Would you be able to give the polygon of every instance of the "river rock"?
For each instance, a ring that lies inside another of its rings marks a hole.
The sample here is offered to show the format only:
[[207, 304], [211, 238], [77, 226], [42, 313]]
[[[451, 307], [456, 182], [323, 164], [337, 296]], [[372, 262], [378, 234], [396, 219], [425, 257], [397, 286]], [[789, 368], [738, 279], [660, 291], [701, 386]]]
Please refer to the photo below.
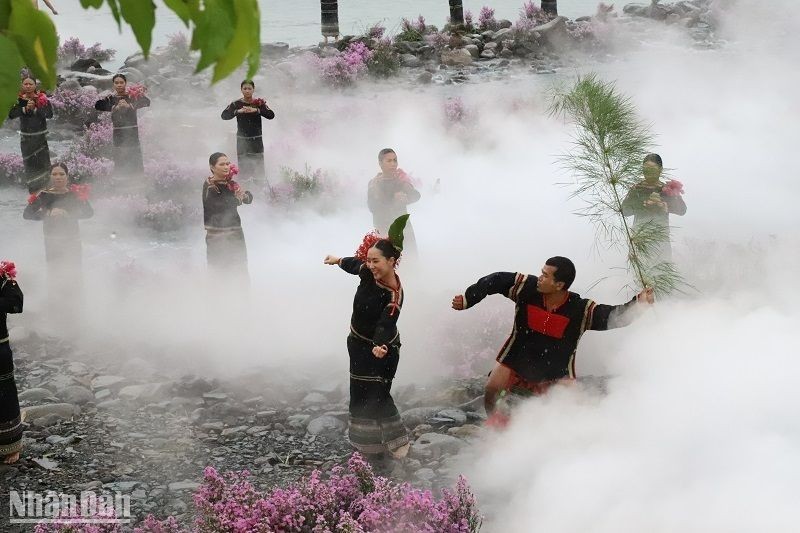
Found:
[[540, 35], [540, 41], [552, 50], [558, 50], [562, 49], [570, 44], [570, 38], [568, 34], [566, 22], [566, 17], [562, 16], [558, 16], [548, 23], [534, 27], [532, 31]]
[[439, 411], [434, 418], [435, 421], [447, 421], [453, 424], [458, 425], [462, 425], [467, 422], [467, 417], [465, 413], [459, 409], [450, 408]]
[[462, 440], [456, 437], [449, 435], [437, 433], [425, 433], [418, 438], [413, 444], [411, 450], [415, 458], [431, 458], [438, 459], [443, 453], [457, 453], [466, 443]]
[[19, 401], [24, 402], [39, 402], [43, 400], [56, 401], [52, 391], [44, 388], [32, 388], [20, 392], [18, 396]]
[[88, 389], [82, 386], [76, 385], [72, 385], [67, 387], [62, 391], [59, 394], [60, 399], [68, 403], [82, 405], [89, 403], [94, 402], [95, 398], [94, 394]]
[[59, 418], [70, 419], [74, 416], [80, 414], [80, 408], [76, 405], [65, 403], [53, 403], [55, 404], [38, 405], [29, 407], [24, 409], [25, 419], [32, 421], [38, 418], [53, 414], [57, 415]]
[[311, 420], [306, 427], [307, 432], [312, 435], [325, 435], [330, 436], [337, 435], [341, 435], [347, 427], [347, 423], [336, 417], [327, 415], [324, 415]]
[[464, 49], [468, 51], [474, 59], [477, 59], [480, 55], [480, 51], [478, 46], [474, 44], [469, 44], [464, 47]]
[[289, 45], [284, 42], [273, 42], [269, 43], [261, 43], [261, 52], [265, 57], [274, 58], [278, 58], [285, 57], [289, 52]]
[[461, 66], [470, 65], [473, 61], [472, 56], [469, 51], [463, 49], [452, 50], [443, 52], [441, 59], [442, 63], [449, 66]]
[[421, 64], [421, 60], [416, 56], [412, 54], [408, 53], [401, 55], [401, 61], [403, 66], [408, 67], [419, 67]]
[[401, 413], [401, 417], [404, 423], [408, 427], [415, 427], [426, 422], [429, 419], [434, 416], [437, 412], [441, 410], [441, 407], [419, 407], [415, 408], [409, 409]]
[[116, 390], [121, 389], [123, 385], [128, 379], [124, 377], [111, 375], [102, 375], [94, 378], [91, 383], [93, 389], [99, 389], [108, 388]]

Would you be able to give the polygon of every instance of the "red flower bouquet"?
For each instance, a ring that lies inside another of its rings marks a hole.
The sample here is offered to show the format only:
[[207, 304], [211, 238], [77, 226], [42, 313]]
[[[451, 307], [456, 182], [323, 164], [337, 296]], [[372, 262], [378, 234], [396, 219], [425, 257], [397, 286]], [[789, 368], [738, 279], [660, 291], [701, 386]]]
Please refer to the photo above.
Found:
[[70, 190], [77, 196], [79, 200], [84, 201], [88, 201], [90, 195], [91, 189], [90, 185], [86, 184], [74, 184], [70, 186]]
[[666, 183], [662, 189], [662, 193], [668, 196], [675, 197], [684, 194], [683, 186], [681, 182], [676, 180], [671, 180]]
[[259, 108], [266, 103], [264, 99], [258, 98], [254, 98], [251, 103], [252, 106], [255, 107]]
[[34, 193], [29, 196], [27, 201], [28, 205], [30, 205], [34, 203], [38, 198], [38, 193]]
[[147, 89], [144, 85], [138, 83], [127, 86], [127, 94], [132, 100], [136, 100], [146, 95]]
[[11, 279], [15, 279], [17, 272], [14, 262], [8, 261], [0, 261], [0, 277], [5, 277]]
[[366, 262], [368, 250], [374, 246], [377, 242], [383, 238], [376, 230], [372, 230], [372, 231], [366, 234], [363, 239], [361, 244], [356, 251], [354, 256], [362, 262]]
[[34, 97], [30, 98], [26, 95], [20, 91], [18, 97], [25, 100], [32, 99], [35, 101], [35, 108], [42, 108], [48, 105], [49, 101], [45, 93], [43, 92], [38, 92], [34, 93]]

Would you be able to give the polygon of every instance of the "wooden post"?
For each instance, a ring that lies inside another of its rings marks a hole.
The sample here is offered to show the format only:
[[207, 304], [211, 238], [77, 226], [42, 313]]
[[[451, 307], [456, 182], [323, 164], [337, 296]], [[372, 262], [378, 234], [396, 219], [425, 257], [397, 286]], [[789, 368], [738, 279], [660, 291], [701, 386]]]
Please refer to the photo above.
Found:
[[321, 0], [321, 31], [325, 41], [327, 43], [329, 37], [338, 38], [339, 34], [338, 13], [338, 0]]
[[558, 16], [557, 7], [557, 0], [541, 0], [541, 9], [546, 13], [554, 16]]
[[464, 24], [463, 4], [463, 0], [449, 0], [450, 20], [451, 24]]

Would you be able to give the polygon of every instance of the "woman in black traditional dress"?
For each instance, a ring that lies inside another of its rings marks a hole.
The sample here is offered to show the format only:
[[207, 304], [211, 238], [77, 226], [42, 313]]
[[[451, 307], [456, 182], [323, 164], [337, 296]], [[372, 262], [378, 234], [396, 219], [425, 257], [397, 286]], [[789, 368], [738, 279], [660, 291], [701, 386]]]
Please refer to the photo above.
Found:
[[63, 163], [56, 163], [51, 166], [49, 188], [29, 197], [29, 203], [22, 214], [26, 220], [41, 220], [43, 225], [45, 253], [48, 270], [48, 282], [50, 297], [62, 303], [73, 302], [79, 296], [82, 285], [82, 247], [79, 224], [79, 220], [90, 218], [95, 214], [88, 200], [88, 185], [70, 185], [67, 166]]
[[248, 180], [253, 180], [257, 183], [263, 183], [265, 179], [264, 151], [261, 117], [271, 120], [275, 117], [274, 111], [269, 108], [263, 99], [253, 98], [254, 84], [253, 80], [243, 80], [240, 86], [243, 97], [233, 102], [222, 111], [221, 118], [225, 120], [237, 119], [237, 155], [241, 175]]
[[233, 180], [235, 173], [235, 166], [231, 165], [228, 157], [222, 153], [213, 153], [209, 159], [211, 175], [205, 182], [202, 191], [205, 229], [206, 229], [207, 259], [209, 268], [228, 274], [237, 274], [247, 277], [247, 252], [238, 209], [241, 204], [251, 204], [253, 195]]
[[50, 156], [47, 138], [47, 119], [53, 118], [53, 109], [45, 94], [36, 90], [36, 82], [33, 78], [25, 77], [22, 81], [21, 91], [18, 98], [18, 103], [12, 107], [8, 115], [10, 119], [20, 118], [20, 146], [25, 169], [25, 178], [30, 193], [40, 190], [46, 185], [48, 177], [48, 170], [50, 166]]
[[117, 74], [113, 77], [114, 93], [96, 102], [95, 107], [98, 111], [111, 112], [113, 128], [113, 155], [116, 175], [128, 175], [139, 176], [143, 174], [143, 161], [140, 141], [139, 137], [137, 111], [138, 109], [150, 106], [150, 100], [145, 96], [143, 87], [139, 86], [129, 91], [127, 85], [127, 78], [122, 74]]
[[398, 246], [388, 239], [381, 238], [373, 232], [367, 235], [355, 257], [341, 258], [329, 255], [324, 260], [325, 264], [338, 266], [348, 273], [359, 276], [360, 282], [354, 298], [350, 332], [347, 341], [350, 365], [350, 419], [349, 436], [351, 444], [361, 453], [376, 456], [388, 452], [396, 458], [405, 457], [409, 447], [409, 437], [390, 392], [399, 361], [400, 339], [397, 324], [404, 298], [402, 286], [395, 270], [401, 254], [402, 236]]
[[17, 391], [14, 375], [13, 355], [9, 344], [7, 322], [7, 314], [14, 313], [21, 313], [23, 306], [23, 296], [22, 292], [14, 279], [16, 273], [13, 262], [0, 261], [0, 456], [6, 464], [14, 463], [18, 460], [22, 446], [22, 423]]

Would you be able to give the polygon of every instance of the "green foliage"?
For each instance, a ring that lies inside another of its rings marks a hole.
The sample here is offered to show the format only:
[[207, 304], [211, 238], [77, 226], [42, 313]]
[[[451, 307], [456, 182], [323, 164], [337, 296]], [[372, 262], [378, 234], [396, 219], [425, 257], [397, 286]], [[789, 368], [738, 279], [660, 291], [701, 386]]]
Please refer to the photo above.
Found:
[[[232, 74], [245, 60], [248, 66], [247, 77], [252, 77], [258, 70], [260, 51], [260, 14], [257, 0], [163, 0], [164, 6], [176, 14], [187, 27], [192, 29], [191, 49], [201, 52], [196, 71], [214, 66], [213, 83]], [[20, 85], [19, 73], [23, 64], [28, 66], [47, 91], [55, 88], [58, 38], [53, 24], [48, 15], [34, 7], [30, 0], [0, 0], [0, 109], [7, 109], [13, 104]], [[99, 9], [106, 3], [120, 28], [123, 21], [130, 26], [145, 56], [149, 55], [158, 7], [152, 0], [81, 0], [81, 7]]]
[[388, 237], [394, 247], [401, 251], [403, 250], [404, 232], [405, 227], [410, 216], [409, 214], [404, 214], [393, 221], [388, 231]]
[[368, 70], [370, 75], [381, 78], [388, 78], [397, 74], [401, 65], [399, 54], [388, 44], [380, 43], [373, 48], [373, 53], [368, 62]]
[[643, 157], [647, 154], [646, 148], [654, 142], [648, 127], [638, 119], [635, 108], [629, 98], [619, 93], [613, 84], [601, 81], [593, 73], [579, 78], [570, 89], [557, 89], [553, 97], [552, 114], [564, 117], [576, 126], [572, 149], [560, 158], [563, 166], [574, 174], [577, 187], [572, 195], [584, 200], [587, 206], [578, 213], [587, 217], [596, 226], [599, 238], [613, 245], [623, 244], [627, 248], [629, 269], [634, 272], [640, 287], [651, 286], [659, 295], [675, 291], [683, 281], [672, 263], [659, 262], [658, 258], [665, 245], [669, 244], [669, 227], [654, 221], [647, 222], [634, 229], [629, 226], [623, 214], [622, 199], [626, 191], [640, 180]]

